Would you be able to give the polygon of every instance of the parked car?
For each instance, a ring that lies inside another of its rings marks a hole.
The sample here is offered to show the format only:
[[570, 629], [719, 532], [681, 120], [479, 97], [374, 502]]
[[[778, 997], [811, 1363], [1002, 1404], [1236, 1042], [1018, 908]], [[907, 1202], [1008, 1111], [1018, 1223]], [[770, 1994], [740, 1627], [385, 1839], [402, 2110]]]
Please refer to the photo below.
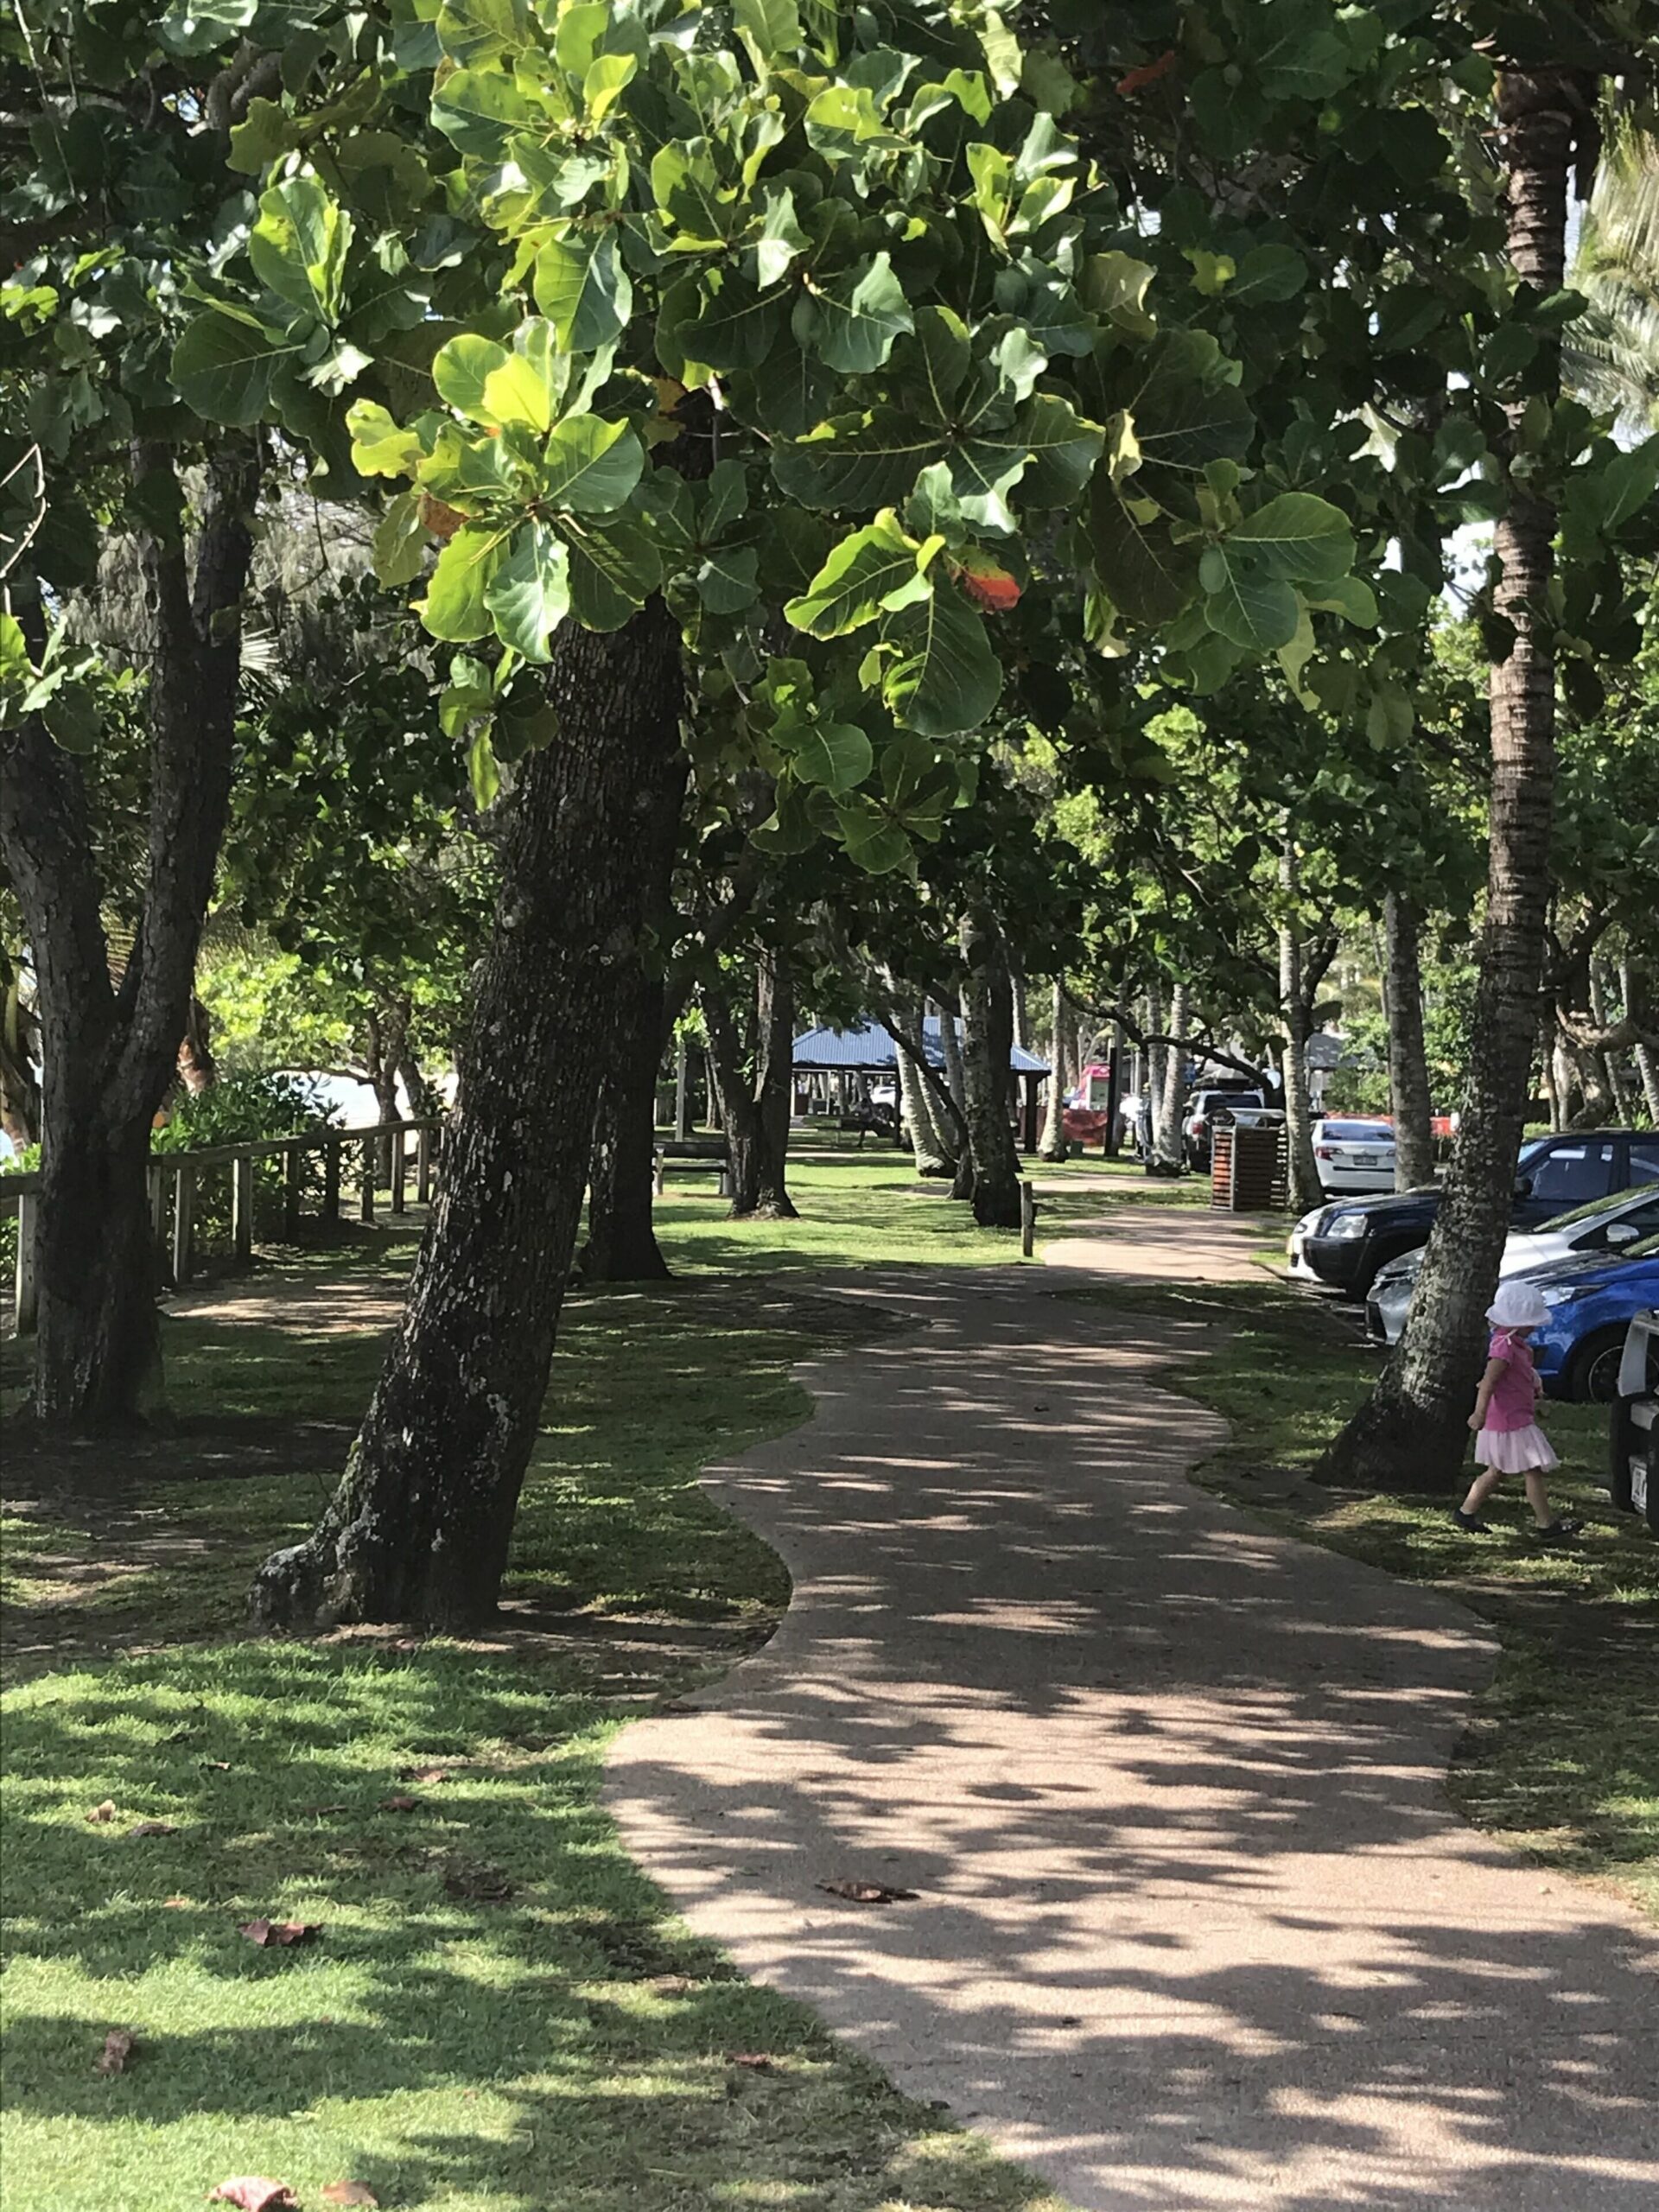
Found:
[[[1576, 1252], [1612, 1252], [1659, 1233], [1659, 1185], [1643, 1185], [1595, 1200], [1559, 1216], [1534, 1230], [1511, 1232], [1501, 1261], [1500, 1278], [1566, 1258]], [[1402, 1331], [1424, 1257], [1424, 1248], [1417, 1248], [1379, 1268], [1366, 1304], [1367, 1330], [1373, 1340], [1392, 1345]]]
[[1643, 1515], [1651, 1530], [1659, 1535], [1659, 1308], [1647, 1308], [1632, 1317], [1623, 1347], [1610, 1428], [1610, 1491], [1615, 1510]]
[[[1316, 1210], [1296, 1223], [1290, 1239], [1291, 1274], [1319, 1281], [1363, 1301], [1383, 1264], [1427, 1243], [1440, 1200], [1440, 1189], [1437, 1185], [1403, 1193], [1339, 1201]], [[1564, 1210], [1610, 1192], [1659, 1180], [1659, 1134], [1615, 1128], [1534, 1138], [1522, 1147], [1518, 1162], [1511, 1220], [1515, 1227], [1535, 1228]]]
[[1537, 1285], [1550, 1312], [1549, 1321], [1531, 1338], [1535, 1369], [1548, 1395], [1555, 1397], [1609, 1403], [1615, 1398], [1628, 1329], [1636, 1314], [1659, 1301], [1659, 1236], [1654, 1236], [1621, 1255], [1585, 1254], [1528, 1272], [1519, 1279]]
[[1312, 1135], [1321, 1185], [1328, 1193], [1393, 1192], [1395, 1179], [1395, 1140], [1392, 1126], [1384, 1120], [1327, 1117], [1315, 1122]]
[[1266, 1108], [1264, 1090], [1241, 1078], [1232, 1081], [1219, 1081], [1193, 1091], [1182, 1109], [1183, 1140], [1188, 1162], [1197, 1169], [1209, 1166], [1213, 1128], [1217, 1112], [1233, 1114], [1241, 1109]]

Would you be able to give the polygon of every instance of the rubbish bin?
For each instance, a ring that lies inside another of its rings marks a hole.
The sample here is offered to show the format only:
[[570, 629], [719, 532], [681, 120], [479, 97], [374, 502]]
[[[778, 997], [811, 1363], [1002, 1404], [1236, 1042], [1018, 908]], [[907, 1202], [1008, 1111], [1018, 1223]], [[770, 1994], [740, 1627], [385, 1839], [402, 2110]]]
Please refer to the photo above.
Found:
[[1220, 1122], [1211, 1132], [1211, 1208], [1231, 1211], [1284, 1211], [1288, 1200], [1287, 1150], [1283, 1120], [1274, 1122]]

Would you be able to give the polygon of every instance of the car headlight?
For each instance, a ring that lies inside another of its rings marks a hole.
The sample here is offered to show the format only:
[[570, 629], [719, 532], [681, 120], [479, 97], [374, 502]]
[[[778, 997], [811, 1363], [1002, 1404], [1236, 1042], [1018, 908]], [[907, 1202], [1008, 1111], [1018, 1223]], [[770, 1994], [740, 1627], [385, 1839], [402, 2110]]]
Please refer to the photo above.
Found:
[[1347, 1213], [1338, 1215], [1326, 1225], [1323, 1234], [1333, 1238], [1343, 1239], [1358, 1238], [1365, 1232], [1366, 1217], [1358, 1213]]

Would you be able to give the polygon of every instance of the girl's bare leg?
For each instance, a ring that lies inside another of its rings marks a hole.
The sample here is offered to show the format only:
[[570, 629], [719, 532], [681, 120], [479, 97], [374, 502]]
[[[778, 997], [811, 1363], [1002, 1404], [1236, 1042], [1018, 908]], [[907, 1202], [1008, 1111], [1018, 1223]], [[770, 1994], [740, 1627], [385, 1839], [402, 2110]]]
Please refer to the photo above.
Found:
[[1460, 1510], [1466, 1515], [1473, 1515], [1495, 1491], [1503, 1479], [1503, 1471], [1494, 1468], [1486, 1468], [1478, 1472], [1471, 1485]]
[[1524, 1477], [1526, 1495], [1539, 1527], [1549, 1527], [1554, 1518], [1542, 1472], [1535, 1470], [1527, 1471]]

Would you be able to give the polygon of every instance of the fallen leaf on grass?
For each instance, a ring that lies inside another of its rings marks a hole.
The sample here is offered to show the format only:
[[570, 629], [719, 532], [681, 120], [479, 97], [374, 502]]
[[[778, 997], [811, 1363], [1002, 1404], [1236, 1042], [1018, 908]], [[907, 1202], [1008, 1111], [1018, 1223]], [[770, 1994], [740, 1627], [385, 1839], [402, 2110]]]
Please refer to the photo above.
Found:
[[418, 1767], [405, 1767], [397, 1770], [396, 1778], [400, 1781], [424, 1784], [440, 1783], [451, 1778], [455, 1770], [453, 1767], [442, 1765], [425, 1765]]
[[514, 1895], [515, 1885], [503, 1871], [493, 1867], [481, 1866], [453, 1867], [444, 1874], [443, 1885], [448, 1893], [455, 1897], [481, 1902], [505, 1902]]
[[298, 2212], [298, 2203], [289, 2185], [264, 2177], [249, 2176], [228, 2178], [209, 2193], [208, 2201], [226, 2202], [240, 2209], [240, 2212]]
[[105, 1800], [91, 1808], [83, 1816], [87, 1822], [96, 1824], [105, 1824], [114, 1820], [117, 1809], [113, 1800]]
[[321, 1932], [321, 1923], [293, 1921], [273, 1923], [263, 1916], [238, 1925], [238, 1932], [258, 1947], [287, 1947], [308, 1942]]
[[224, 1759], [208, 1759], [199, 1762], [199, 1765], [205, 1770], [211, 1770], [231, 1771], [231, 1762]]
[[421, 1802], [417, 1797], [410, 1795], [396, 1794], [381, 1800], [378, 1806], [381, 1810], [397, 1813], [410, 1813], [419, 1808]]
[[918, 1892], [876, 1881], [849, 1879], [836, 1879], [819, 1882], [815, 1885], [821, 1891], [845, 1900], [864, 1904], [881, 1904], [917, 1898]]
[[769, 2072], [775, 2070], [775, 2060], [768, 2054], [754, 2052], [734, 2052], [727, 2054], [728, 2063], [757, 2071]]
[[378, 2206], [378, 2200], [368, 2185], [356, 2180], [342, 2180], [325, 2185], [320, 2193], [324, 2202], [338, 2205], [374, 2208]]
[[144, 1820], [136, 1823], [127, 1831], [128, 1836], [135, 1838], [172, 1835], [178, 1832], [175, 1823], [161, 1820]]
[[103, 2050], [96, 2063], [96, 2070], [105, 2075], [122, 2073], [135, 2046], [135, 2037], [129, 2031], [111, 2030], [106, 2036]]

